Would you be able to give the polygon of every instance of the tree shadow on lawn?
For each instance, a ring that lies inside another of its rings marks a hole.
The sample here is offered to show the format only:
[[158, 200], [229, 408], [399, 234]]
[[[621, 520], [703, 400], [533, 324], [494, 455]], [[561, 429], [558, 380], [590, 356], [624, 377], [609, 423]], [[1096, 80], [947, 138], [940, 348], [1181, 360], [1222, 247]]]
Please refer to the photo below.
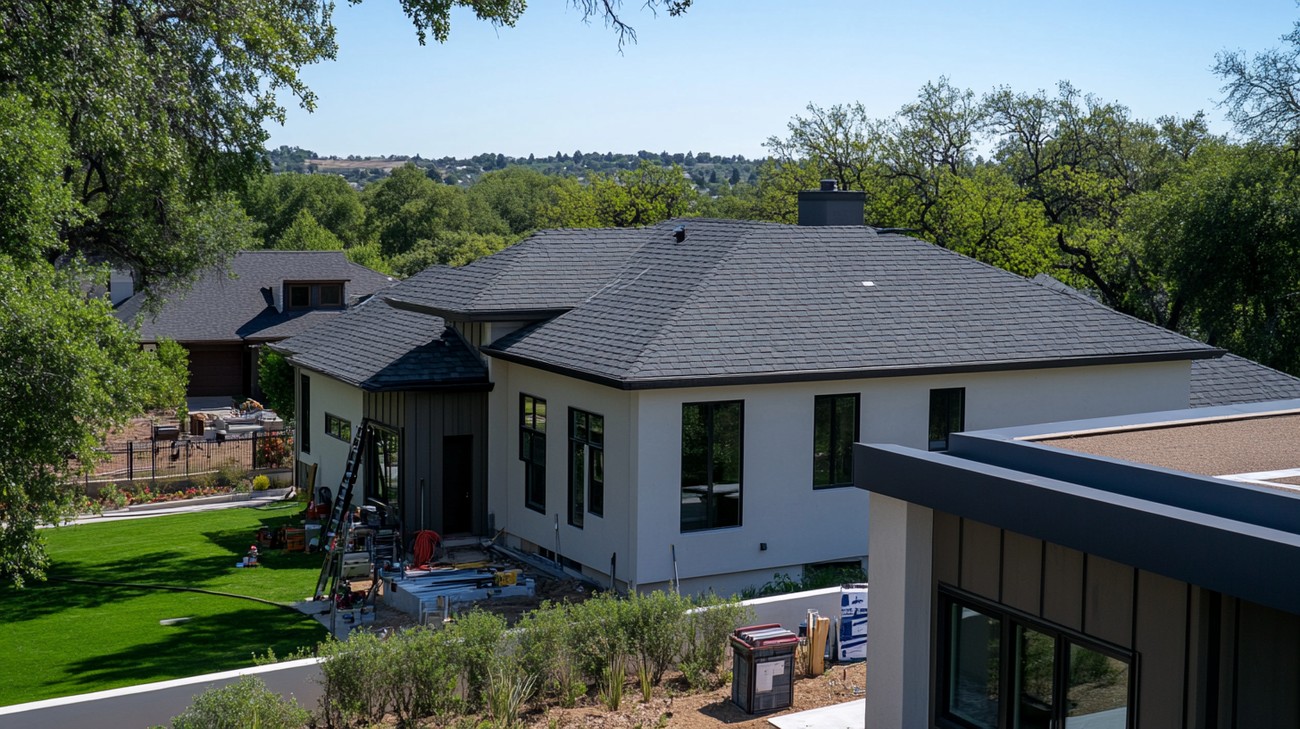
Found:
[[[162, 585], [230, 592], [233, 588], [219, 581], [236, 569], [236, 563], [249, 546], [240, 540], [241, 549], [225, 554], [196, 556], [176, 550], [165, 550], [127, 557], [93, 565], [53, 562], [49, 570], [50, 581], [39, 583], [33, 582], [21, 590], [12, 589], [0, 592], [0, 608], [6, 615], [6, 621], [32, 620], [77, 608], [99, 608], [111, 603], [150, 593], [155, 590], [118, 585], [99, 585], [62, 581], [58, 578], [102, 582]], [[277, 553], [263, 560], [258, 570], [299, 570], [320, 565], [320, 556], [285, 560]], [[235, 544], [234, 538], [218, 533], [207, 537], [223, 544]]]
[[73, 678], [69, 683], [90, 690], [98, 690], [110, 682], [114, 685], [126, 685], [203, 674], [252, 665], [254, 655], [264, 655], [269, 649], [282, 659], [303, 646], [313, 647], [326, 638], [325, 630], [312, 619], [275, 607], [234, 609], [200, 617], [172, 626], [159, 626], [160, 638], [109, 654], [90, 656], [70, 663], [65, 670]]

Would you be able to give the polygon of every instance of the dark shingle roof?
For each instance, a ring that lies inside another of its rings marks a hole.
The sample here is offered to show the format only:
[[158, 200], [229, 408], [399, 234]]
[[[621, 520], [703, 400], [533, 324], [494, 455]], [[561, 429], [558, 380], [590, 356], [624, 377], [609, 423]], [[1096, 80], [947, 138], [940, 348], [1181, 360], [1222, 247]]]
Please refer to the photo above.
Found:
[[487, 384], [487, 369], [465, 341], [439, 317], [392, 308], [377, 296], [305, 332], [270, 346], [286, 355], [293, 363], [368, 390], [414, 389]]
[[1296, 398], [1300, 398], [1300, 379], [1239, 356], [1228, 354], [1218, 359], [1193, 361], [1191, 372], [1190, 406], [1195, 408]]
[[574, 307], [616, 276], [624, 261], [644, 243], [644, 229], [567, 229], [542, 231], [507, 249], [459, 268], [434, 266], [405, 281], [400, 290], [386, 292], [383, 297], [396, 305], [469, 318], [488, 318], [525, 312], [556, 312]]
[[[912, 238], [861, 227], [806, 227], [761, 223], [695, 219], [667, 223], [640, 230], [640, 245], [607, 281], [568, 313], [495, 342], [487, 351], [498, 356], [628, 387], [772, 379], [836, 377], [1043, 366], [1143, 359], [1190, 359], [1215, 356], [1220, 351], [1177, 334]], [[678, 244], [670, 231], [684, 221], [687, 238]], [[552, 284], [539, 276], [529, 285], [543, 291]]]
[[229, 270], [219, 267], [209, 270], [189, 289], [168, 298], [156, 316], [143, 310], [144, 294], [138, 294], [125, 302], [114, 312], [123, 321], [139, 320], [141, 341], [152, 342], [164, 336], [182, 342], [228, 342], [242, 340], [271, 340], [291, 335], [338, 314], [339, 310], [277, 311], [273, 306], [272, 290], [284, 281], [346, 281], [345, 293], [348, 297], [367, 296], [394, 283], [392, 278], [350, 262], [342, 251], [244, 251], [236, 254], [229, 263]]

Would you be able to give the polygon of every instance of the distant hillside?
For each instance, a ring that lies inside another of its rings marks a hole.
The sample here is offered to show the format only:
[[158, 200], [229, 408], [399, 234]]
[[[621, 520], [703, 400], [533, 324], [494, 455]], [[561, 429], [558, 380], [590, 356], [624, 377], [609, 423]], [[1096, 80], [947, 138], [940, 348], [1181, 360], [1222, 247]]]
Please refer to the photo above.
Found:
[[531, 154], [525, 158], [509, 157], [502, 154], [485, 153], [464, 159], [450, 157], [426, 159], [419, 156], [391, 155], [384, 157], [337, 156], [321, 157], [311, 150], [284, 146], [267, 152], [273, 172], [323, 173], [340, 175], [359, 187], [388, 176], [393, 169], [409, 162], [426, 170], [430, 177], [452, 185], [469, 186], [483, 173], [511, 166], [526, 166], [545, 174], [578, 177], [597, 172], [605, 174], [635, 168], [641, 160], [657, 161], [662, 164], [681, 164], [700, 189], [712, 189], [716, 186], [756, 181], [760, 159], [748, 159], [742, 155], [714, 155], [708, 152], [656, 153], [644, 150], [634, 153], [585, 153], [576, 150], [571, 154], [560, 152], [542, 157]]

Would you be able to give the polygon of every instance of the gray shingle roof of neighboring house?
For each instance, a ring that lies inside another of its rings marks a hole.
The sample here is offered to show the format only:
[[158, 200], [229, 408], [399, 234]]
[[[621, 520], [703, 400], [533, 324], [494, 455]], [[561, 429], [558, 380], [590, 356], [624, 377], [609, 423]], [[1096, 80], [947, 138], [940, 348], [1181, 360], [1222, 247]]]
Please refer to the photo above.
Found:
[[368, 296], [395, 283], [392, 278], [348, 261], [342, 251], [245, 251], [236, 254], [229, 263], [229, 269], [217, 267], [205, 272], [190, 289], [169, 296], [156, 316], [143, 310], [144, 294], [138, 294], [122, 303], [114, 313], [123, 321], [139, 320], [141, 342], [154, 342], [161, 336], [183, 342], [223, 342], [272, 340], [292, 335], [328, 318], [337, 316], [341, 310], [275, 310], [272, 291], [286, 281], [345, 281], [345, 295], [349, 297]]
[[[591, 251], [592, 273], [583, 278], [568, 270], [580, 257], [553, 264], [544, 244], [513, 250], [517, 257], [539, 257], [512, 281], [518, 290], [550, 305], [573, 301], [568, 312], [503, 338], [485, 349], [487, 354], [621, 387], [654, 387], [1005, 369], [1215, 357], [1221, 350], [913, 238], [862, 227], [805, 227], [755, 222], [690, 219], [639, 229], [633, 241], [626, 231], [591, 231], [582, 243], [595, 247], [607, 233], [620, 243], [616, 251]], [[404, 305], [442, 311], [430, 288], [392, 292]], [[469, 290], [492, 282], [447, 269], [436, 274]], [[490, 294], [481, 291], [461, 298], [470, 314]], [[686, 240], [677, 243], [672, 230], [685, 224]], [[524, 270], [518, 259], [504, 268]], [[582, 285], [564, 290], [576, 278]]]
[[574, 307], [616, 276], [624, 261], [644, 244], [645, 229], [566, 229], [542, 231], [507, 249], [459, 268], [434, 266], [405, 281], [400, 289], [385, 293], [384, 298], [399, 307], [414, 307], [431, 312], [452, 314], [458, 318], [477, 319], [509, 318], [525, 311], [534, 319], [545, 312], [557, 313]]
[[328, 321], [301, 334], [269, 346], [286, 355], [292, 363], [330, 376], [363, 389], [374, 391], [479, 386], [487, 387], [487, 369], [468, 344], [439, 317], [393, 308], [381, 299], [373, 298]]
[[1190, 407], [1205, 407], [1286, 399], [1300, 398], [1300, 379], [1245, 358], [1227, 353], [1222, 358], [1210, 360], [1199, 360], [1192, 363], [1190, 401]]

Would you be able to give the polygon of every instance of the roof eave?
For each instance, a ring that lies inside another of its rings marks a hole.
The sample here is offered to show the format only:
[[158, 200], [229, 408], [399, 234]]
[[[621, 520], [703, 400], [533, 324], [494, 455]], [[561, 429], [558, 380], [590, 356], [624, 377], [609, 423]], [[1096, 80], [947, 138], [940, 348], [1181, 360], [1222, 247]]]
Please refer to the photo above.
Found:
[[572, 307], [535, 309], [457, 310], [425, 304], [407, 299], [385, 296], [381, 293], [376, 293], [381, 299], [394, 308], [441, 317], [449, 321], [478, 322], [505, 321], [540, 321], [554, 318], [570, 311]]
[[482, 352], [495, 358], [623, 390], [638, 390], [804, 382], [1008, 371], [1166, 362], [1218, 358], [1227, 352], [1218, 348], [1112, 355], [1096, 357], [1059, 358], [1044, 360], [1013, 360], [949, 365], [861, 368], [728, 374], [659, 378], [619, 378], [522, 356], [488, 346]]

